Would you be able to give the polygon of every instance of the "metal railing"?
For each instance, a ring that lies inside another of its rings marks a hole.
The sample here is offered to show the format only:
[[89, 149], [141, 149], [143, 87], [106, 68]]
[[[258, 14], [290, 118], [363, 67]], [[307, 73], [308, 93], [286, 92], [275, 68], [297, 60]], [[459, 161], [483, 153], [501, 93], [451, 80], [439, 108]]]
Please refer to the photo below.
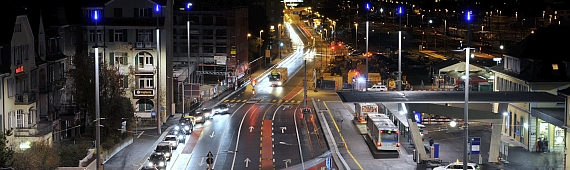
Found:
[[37, 124], [27, 127], [16, 127], [14, 133], [15, 137], [36, 137], [43, 136], [53, 131], [53, 123], [51, 122], [46, 122], [48, 121], [44, 122], [38, 122]]
[[37, 101], [37, 97], [36, 93], [24, 93], [20, 95], [15, 95], [15, 104], [19, 105], [21, 104], [25, 105], [33, 103]]

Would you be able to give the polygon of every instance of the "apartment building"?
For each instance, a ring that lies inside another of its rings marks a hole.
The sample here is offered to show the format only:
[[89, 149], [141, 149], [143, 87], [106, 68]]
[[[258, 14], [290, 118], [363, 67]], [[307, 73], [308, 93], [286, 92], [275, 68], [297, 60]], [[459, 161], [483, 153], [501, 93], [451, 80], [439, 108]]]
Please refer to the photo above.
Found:
[[[179, 89], [183, 83], [194, 83], [202, 85], [200, 94], [192, 97], [206, 100], [218, 94], [225, 89], [233, 89], [242, 83], [249, 69], [247, 36], [248, 32], [248, 8], [237, 6], [221, 6], [213, 7], [197, 2], [189, 9], [185, 3], [175, 7], [173, 15], [173, 53], [172, 60], [174, 67], [174, 73], [173, 77], [177, 78]], [[179, 103], [182, 97], [180, 91], [174, 92], [177, 93], [176, 103]]]
[[50, 143], [53, 141], [53, 126], [57, 121], [47, 119], [44, 117], [40, 116], [41, 109], [38, 104], [38, 94], [37, 90], [38, 84], [38, 65], [45, 57], [45, 50], [46, 46], [45, 35], [41, 14], [37, 13], [29, 13], [31, 14], [17, 16], [15, 21], [12, 38], [10, 45], [10, 71], [3, 78], [3, 100], [4, 104], [3, 111], [3, 125], [5, 130], [11, 130], [14, 134], [8, 137], [9, 145], [17, 151], [20, 151], [29, 148], [31, 142], [40, 141], [44, 141]]
[[[166, 105], [166, 57], [165, 43], [167, 39], [165, 35], [164, 22], [166, 14], [164, 4], [146, 0], [129, 1], [127, 0], [111, 0], [101, 4], [91, 4], [82, 8], [82, 17], [84, 21], [89, 21], [84, 23], [83, 43], [87, 44], [88, 47], [98, 47], [99, 56], [101, 64], [105, 64], [118, 69], [120, 73], [124, 75], [123, 83], [126, 91], [126, 96], [130, 98], [135, 110], [135, 117], [150, 118], [157, 115], [154, 115], [159, 108], [157, 103], [159, 89], [162, 94], [160, 97], [161, 103], [161, 112], [171, 108]], [[88, 48], [89, 56], [95, 56], [95, 48]], [[94, 16], [97, 11], [98, 19], [94, 21]], [[160, 48], [156, 45], [159, 41]], [[160, 88], [157, 87], [160, 80]]]

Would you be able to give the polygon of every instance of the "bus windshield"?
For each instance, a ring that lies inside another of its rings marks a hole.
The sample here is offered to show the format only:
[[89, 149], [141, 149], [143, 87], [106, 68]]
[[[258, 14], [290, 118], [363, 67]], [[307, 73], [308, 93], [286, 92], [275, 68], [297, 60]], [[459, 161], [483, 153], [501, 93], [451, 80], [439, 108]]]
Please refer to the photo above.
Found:
[[381, 134], [381, 138], [382, 142], [397, 142], [398, 140], [398, 136], [397, 131], [383, 131], [385, 132]]
[[281, 79], [281, 75], [278, 73], [271, 73], [269, 76], [269, 81], [279, 81]]

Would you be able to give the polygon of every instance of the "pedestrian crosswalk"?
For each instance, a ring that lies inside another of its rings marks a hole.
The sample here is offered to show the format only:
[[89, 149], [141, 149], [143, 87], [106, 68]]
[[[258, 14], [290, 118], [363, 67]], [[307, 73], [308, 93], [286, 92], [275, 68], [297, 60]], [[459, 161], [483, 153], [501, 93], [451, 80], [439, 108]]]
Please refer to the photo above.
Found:
[[[302, 100], [285, 100], [267, 99], [259, 99], [261, 100], [256, 100], [258, 104], [259, 103], [287, 103], [298, 104], [302, 102]], [[229, 100], [224, 100], [225, 103], [245, 103], [252, 100], [244, 99], [227, 99]]]

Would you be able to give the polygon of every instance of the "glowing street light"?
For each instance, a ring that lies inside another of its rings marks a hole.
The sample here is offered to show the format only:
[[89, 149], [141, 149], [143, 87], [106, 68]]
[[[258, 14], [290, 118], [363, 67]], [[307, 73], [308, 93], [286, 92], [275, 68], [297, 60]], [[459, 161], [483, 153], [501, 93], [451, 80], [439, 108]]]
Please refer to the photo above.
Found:
[[93, 18], [95, 22], [95, 44], [94, 48], [95, 56], [95, 78], [94, 76], [95, 82], [95, 103], [96, 125], [96, 166], [98, 170], [101, 165], [100, 154], [101, 153], [100, 134], [100, 125], [101, 127], [100, 119], [101, 121], [100, 114], [100, 101], [99, 97], [100, 97], [99, 93], [100, 95], [99, 85], [100, 87], [99, 78], [99, 52], [98, 47], [99, 49], [98, 43], [99, 37], [98, 32], [97, 25], [99, 18], [99, 14], [97, 10], [95, 10], [94, 13]]
[[469, 58], [471, 50], [470, 45], [470, 37], [469, 39], [470, 29], [469, 23], [471, 20], [471, 11], [467, 11], [466, 13], [466, 17], [468, 28], [468, 38], [467, 47], [464, 49], [466, 54], [465, 73], [466, 77], [464, 81], [465, 85], [464, 86], [465, 97], [464, 116], [464, 148], [464, 153], [463, 170], [467, 170], [468, 158], [469, 144], [468, 125], [469, 127], [468, 120], [469, 122], [468, 116], [469, 110], [468, 112], [469, 94], [469, 89], [470, 91], [469, 84], [469, 79], [470, 72], [469, 74], [470, 69]]

